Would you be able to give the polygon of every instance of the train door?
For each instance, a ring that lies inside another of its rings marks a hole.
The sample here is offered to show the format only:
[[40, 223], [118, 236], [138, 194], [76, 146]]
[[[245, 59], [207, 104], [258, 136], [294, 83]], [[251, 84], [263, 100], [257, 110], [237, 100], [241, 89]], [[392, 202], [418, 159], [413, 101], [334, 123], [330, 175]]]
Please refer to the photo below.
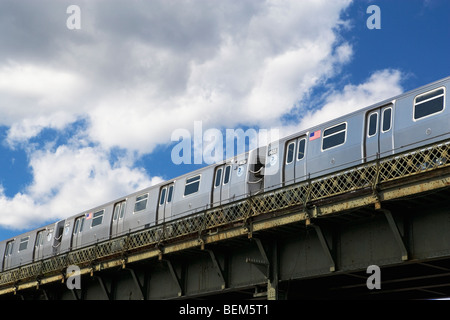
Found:
[[35, 243], [33, 259], [36, 261], [42, 259], [44, 255], [44, 246], [43, 246], [45, 235], [45, 231], [47, 230], [42, 230], [37, 233], [37, 234]]
[[14, 240], [7, 243], [5, 252], [4, 256], [3, 265], [3, 269], [5, 270], [10, 268], [12, 263], [12, 258], [14, 247]]
[[84, 225], [85, 220], [85, 216], [83, 214], [83, 216], [76, 218], [73, 230], [72, 237], [72, 248], [78, 248], [82, 243], [82, 233]]
[[56, 255], [59, 253], [62, 239], [63, 235], [65, 220], [64, 220], [57, 222], [55, 225], [55, 236], [54, 236], [52, 248], [53, 248], [53, 254]]
[[221, 165], [217, 167], [216, 166], [213, 184], [212, 197], [212, 206], [218, 206], [229, 200], [230, 196], [230, 191], [232, 164], [226, 165]]
[[291, 184], [305, 179], [306, 173], [306, 161], [305, 157], [306, 147], [306, 137], [302, 136], [288, 141], [285, 148], [284, 171], [283, 170], [285, 184]]
[[380, 113], [380, 125], [379, 144], [380, 156], [383, 157], [394, 153], [394, 136], [393, 132], [394, 132], [393, 128], [394, 120], [393, 122], [394, 112], [394, 104], [389, 104], [389, 105], [382, 107]]
[[111, 235], [114, 236], [121, 234], [123, 231], [123, 224], [126, 206], [126, 201], [122, 201], [120, 202], [119, 202], [114, 205], [114, 209], [112, 217], [111, 230]]
[[170, 219], [172, 215], [172, 207], [174, 192], [174, 183], [170, 184], [162, 187], [160, 191], [160, 196], [158, 204], [158, 223], [163, 223], [166, 221], [170, 220]]
[[376, 160], [377, 156], [382, 157], [392, 153], [394, 145], [392, 128], [393, 124], [393, 103], [379, 108], [375, 109], [368, 112], [366, 118], [365, 148], [366, 161]]

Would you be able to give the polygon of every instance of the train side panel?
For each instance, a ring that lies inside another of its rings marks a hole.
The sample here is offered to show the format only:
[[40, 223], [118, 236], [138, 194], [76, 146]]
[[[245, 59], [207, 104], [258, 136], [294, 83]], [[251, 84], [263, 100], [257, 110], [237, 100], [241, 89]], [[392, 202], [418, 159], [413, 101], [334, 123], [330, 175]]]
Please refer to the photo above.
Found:
[[33, 261], [37, 261], [51, 257], [53, 255], [61, 249], [61, 241], [63, 241], [66, 236], [63, 234], [59, 243], [60, 244], [55, 244], [55, 226], [58, 224], [53, 223], [41, 228], [36, 230], [36, 239], [34, 244], [34, 248]]
[[30, 263], [33, 261], [34, 245], [36, 237], [36, 230], [34, 230], [20, 235], [15, 238], [6, 241], [6, 251], [3, 256], [3, 269], [5, 270], [10, 269]]
[[364, 112], [352, 113], [347, 117], [343, 117], [323, 125], [313, 128], [309, 133], [307, 137], [308, 149], [306, 153], [307, 165], [307, 171], [311, 178], [315, 178], [354, 166], [363, 161], [363, 148], [362, 137], [364, 133]]
[[269, 144], [266, 151], [265, 175], [264, 180], [264, 190], [267, 191], [275, 189], [279, 187], [283, 184], [283, 174], [282, 169], [284, 158], [284, 147], [287, 139], [282, 139], [274, 143]]
[[183, 176], [176, 180], [174, 191], [174, 202], [172, 206], [172, 217], [176, 218], [187, 215], [206, 209], [210, 207], [211, 197], [211, 190], [214, 173], [214, 166], [210, 166], [190, 174]]
[[[155, 224], [156, 216], [156, 211], [158, 199], [158, 187], [153, 187], [144, 190], [134, 195], [129, 197], [126, 201], [126, 205], [125, 214], [123, 222], [123, 228], [116, 233], [120, 235], [127, 232], [141, 229], [145, 227], [153, 226]], [[119, 217], [116, 221], [119, 223]], [[113, 220], [113, 227], [115, 222]], [[113, 231], [113, 237], [115, 234]]]
[[96, 208], [85, 213], [84, 216], [83, 227], [82, 231], [72, 235], [72, 247], [73, 249], [86, 246], [91, 245], [97, 242], [107, 240], [110, 235], [110, 226], [112, 213], [113, 209], [113, 205], [109, 203], [109, 205]]
[[399, 99], [396, 103], [395, 132], [395, 148], [396, 152], [402, 152], [408, 149], [411, 149], [430, 144], [448, 138], [450, 130], [450, 109], [448, 106], [450, 85], [450, 81], [439, 82], [414, 91], [406, 96]]
[[235, 161], [232, 166], [231, 175], [229, 198], [228, 197], [229, 202], [240, 200], [247, 196], [248, 191], [247, 182], [247, 174], [249, 166], [248, 159], [248, 153], [237, 156]]

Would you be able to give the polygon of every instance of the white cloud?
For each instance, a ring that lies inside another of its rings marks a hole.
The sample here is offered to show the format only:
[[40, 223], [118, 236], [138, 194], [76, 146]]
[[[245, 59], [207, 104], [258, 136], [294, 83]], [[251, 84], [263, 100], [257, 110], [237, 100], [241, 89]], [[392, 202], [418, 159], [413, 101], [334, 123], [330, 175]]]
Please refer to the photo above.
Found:
[[53, 150], [34, 151], [30, 156], [30, 165], [33, 175], [33, 182], [23, 191], [10, 198], [6, 197], [0, 185], [0, 205], [7, 214], [0, 214], [0, 225], [9, 228], [28, 228], [42, 224], [48, 221], [63, 218], [80, 213], [91, 208], [160, 182], [162, 178], [156, 177], [150, 178], [144, 170], [130, 167], [128, 159], [111, 164], [108, 153], [97, 147], [84, 146], [77, 144], [62, 145]]
[[[241, 125], [269, 125], [291, 110], [306, 93], [348, 61], [353, 49], [337, 35], [345, 23], [339, 16], [351, 1], [285, 0], [263, 2], [258, 0], [241, 2], [225, 1], [212, 5], [210, 1], [180, 2], [176, 4], [163, 0], [148, 2], [133, 2], [111, 1], [106, 6], [105, 2], [80, 2], [83, 21], [80, 31], [55, 30], [56, 19], [46, 19], [52, 28], [36, 55], [40, 57], [40, 52], [52, 52], [52, 60], [28, 62], [16, 61], [14, 56], [8, 57], [8, 63], [0, 65], [0, 111], [4, 116], [0, 122], [11, 127], [8, 137], [11, 144], [34, 137], [44, 128], [59, 129], [81, 117], [89, 120], [87, 131], [91, 140], [99, 143], [105, 148], [118, 147], [143, 154], [152, 152], [156, 145], [170, 143], [171, 132], [178, 128], [191, 128], [195, 120], [201, 120], [208, 126], [232, 128]], [[47, 30], [30, 19], [13, 29], [36, 30], [43, 33]], [[36, 12], [36, 16], [48, 17], [50, 12]], [[32, 5], [33, 10], [43, 10]]]
[[[91, 121], [88, 131], [91, 139], [108, 148], [116, 146], [144, 154], [152, 152], [156, 145], [170, 142], [171, 133], [178, 128], [191, 128], [195, 120], [202, 120], [205, 126], [226, 127], [232, 128], [243, 124], [268, 126], [293, 108], [297, 102], [317, 84], [334, 74], [339, 67], [348, 62], [352, 54], [352, 47], [337, 36], [339, 27], [345, 23], [340, 20], [340, 13], [351, 1], [294, 1], [252, 2], [249, 9], [247, 5], [221, 1], [220, 11], [203, 2], [191, 3], [193, 7], [184, 14], [179, 11], [186, 8], [182, 5], [178, 9], [157, 1], [159, 10], [174, 10], [172, 17], [167, 15], [168, 20], [152, 30], [145, 42], [139, 37], [133, 37], [117, 54], [125, 57], [126, 67], [117, 65], [117, 74], [122, 73], [129, 82], [124, 82], [121, 88], [96, 97], [96, 103], [87, 112]], [[212, 18], [205, 21], [201, 20], [211, 31], [206, 39], [199, 40], [205, 31], [197, 36], [193, 30], [202, 30], [200, 23], [184, 24], [184, 20], [193, 22], [189, 16], [201, 9]], [[172, 29], [165, 28], [172, 22], [176, 26], [183, 25], [183, 30], [178, 31], [194, 44], [182, 40], [178, 43], [162, 42], [163, 36], [173, 37]], [[241, 9], [246, 9], [247, 19], [236, 18], [232, 15]], [[152, 25], [153, 15], [149, 14], [145, 16], [148, 25]], [[176, 17], [182, 21], [171, 21]], [[176, 51], [181, 45], [183, 50]]]
[[300, 131], [336, 118], [392, 97], [400, 94], [404, 91], [401, 85], [402, 74], [399, 70], [385, 69], [373, 73], [364, 83], [358, 84], [348, 84], [341, 90], [330, 90], [325, 97], [323, 105], [312, 110], [305, 112], [303, 117], [301, 117], [299, 123], [295, 125], [289, 125], [282, 128], [282, 136], [286, 136], [295, 132]]
[[[80, 119], [85, 120], [84, 135], [74, 137], [67, 144], [58, 145], [50, 143], [27, 149], [33, 178], [27, 188], [9, 199], [0, 188], [0, 206], [15, 214], [0, 215], [0, 225], [12, 227], [30, 226], [51, 219], [76, 213], [162, 180], [134, 166], [134, 158], [111, 163], [110, 150], [116, 146], [131, 154], [147, 154], [153, 152], [157, 145], [171, 142], [171, 133], [178, 128], [193, 129], [194, 121], [202, 120], [204, 130], [211, 127], [235, 128], [242, 125], [270, 127], [280, 123], [280, 117], [290, 112], [317, 86], [336, 74], [352, 57], [353, 47], [339, 36], [340, 29], [346, 26], [340, 15], [350, 4], [351, 0], [336, 0], [218, 1], [207, 0], [170, 2], [165, 0], [141, 1], [86, 1], [80, 0], [82, 21], [81, 30], [67, 31], [64, 20], [65, 4], [35, 6], [31, 0], [25, 11], [35, 19], [18, 16], [17, 2], [11, 1], [4, 13], [14, 18], [1, 20], [0, 25], [13, 31], [14, 37], [0, 40], [8, 45], [0, 48], [0, 125], [9, 126], [7, 143], [26, 148], [27, 142], [48, 127], [64, 133], [67, 126]], [[350, 110], [366, 99], [376, 99], [399, 88], [395, 72], [376, 74], [363, 85], [350, 85], [328, 97], [322, 114], [308, 114], [303, 123], [334, 115], [335, 109]], [[29, 37], [20, 35], [35, 35], [38, 39], [34, 47]], [[64, 17], [56, 20], [61, 11]]]
[[7, 143], [12, 146], [19, 142], [24, 142], [40, 133], [44, 128], [61, 129], [73, 122], [82, 114], [84, 109], [82, 96], [87, 91], [82, 77], [76, 73], [39, 65], [9, 61], [0, 67], [0, 115], [0, 125], [9, 126], [7, 138]]

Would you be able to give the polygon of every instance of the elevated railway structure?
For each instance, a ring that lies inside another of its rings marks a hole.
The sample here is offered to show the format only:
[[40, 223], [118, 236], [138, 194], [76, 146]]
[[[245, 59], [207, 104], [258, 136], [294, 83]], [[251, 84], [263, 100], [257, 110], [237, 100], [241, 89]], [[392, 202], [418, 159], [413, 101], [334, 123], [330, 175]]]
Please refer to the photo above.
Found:
[[[81, 299], [85, 300], [98, 299], [269, 299], [408, 299], [413, 298], [426, 299], [450, 296], [450, 140], [393, 156], [372, 161], [326, 176], [256, 194], [248, 198], [198, 212], [192, 215], [120, 237], [97, 243], [91, 246], [0, 273], [0, 299]], [[372, 279], [379, 280], [379, 288], [369, 288], [368, 284]], [[369, 265], [380, 269], [377, 274], [368, 272]], [[79, 274], [67, 273], [74, 266], [79, 269]]]

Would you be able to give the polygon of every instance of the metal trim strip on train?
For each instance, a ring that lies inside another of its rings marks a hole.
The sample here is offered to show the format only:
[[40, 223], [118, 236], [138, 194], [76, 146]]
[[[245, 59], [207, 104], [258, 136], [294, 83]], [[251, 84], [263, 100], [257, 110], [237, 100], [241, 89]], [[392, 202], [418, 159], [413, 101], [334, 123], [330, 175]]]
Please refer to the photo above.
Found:
[[0, 272], [83, 247], [176, 218], [243, 198], [249, 195], [333, 173], [375, 159], [440, 141], [449, 138], [450, 110], [445, 105], [449, 97], [450, 81], [450, 77], [403, 94], [284, 138], [267, 146], [242, 154], [223, 162], [209, 166], [137, 192], [82, 213], [4, 241], [0, 242]]

